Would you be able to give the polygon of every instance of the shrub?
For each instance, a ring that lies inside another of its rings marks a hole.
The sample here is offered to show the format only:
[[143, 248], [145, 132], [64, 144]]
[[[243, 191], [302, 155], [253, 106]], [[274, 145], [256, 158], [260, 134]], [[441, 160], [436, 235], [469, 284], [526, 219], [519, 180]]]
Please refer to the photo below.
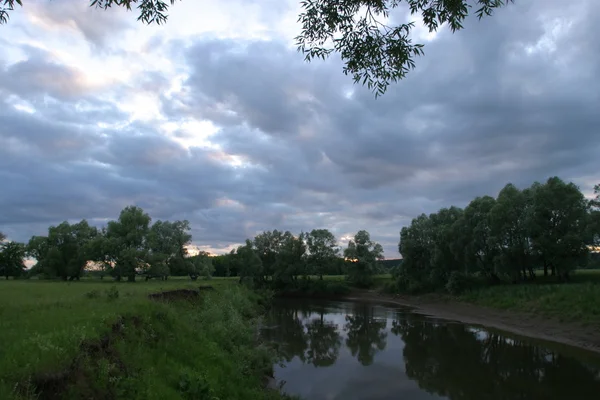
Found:
[[111, 287], [111, 288], [105, 291], [106, 293], [107, 299], [111, 301], [119, 298], [119, 292], [115, 285]]
[[471, 286], [470, 278], [462, 272], [457, 271], [453, 271], [450, 275], [445, 287], [448, 292], [453, 295], [458, 295], [462, 293]]

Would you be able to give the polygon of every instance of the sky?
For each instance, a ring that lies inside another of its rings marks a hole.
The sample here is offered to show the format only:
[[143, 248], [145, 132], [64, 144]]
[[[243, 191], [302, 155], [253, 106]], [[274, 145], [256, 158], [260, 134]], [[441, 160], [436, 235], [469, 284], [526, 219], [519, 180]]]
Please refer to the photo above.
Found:
[[418, 215], [453, 205], [464, 207], [476, 196], [495, 195], [510, 181], [521, 188], [554, 175], [576, 183], [587, 196], [600, 180], [600, 40], [598, 0], [520, 0], [485, 19], [468, 18], [464, 30], [453, 33], [445, 26], [433, 34], [403, 8], [394, 11], [390, 22], [417, 21], [412, 40], [425, 44], [425, 55], [416, 59], [417, 68], [378, 98], [343, 73], [340, 57], [306, 63], [293, 42], [301, 30], [296, 18], [301, 10], [299, 0], [229, 0], [184, 0], [171, 7], [167, 24], [147, 26], [136, 20], [138, 13], [116, 8], [105, 11], [91, 8], [86, 0], [30, 0], [12, 13], [8, 24], [0, 26], [0, 228], [11, 240], [26, 241], [33, 235], [44, 235], [50, 225], [84, 219], [98, 227], [115, 218], [126, 205], [139, 205], [155, 220], [187, 219], [191, 223], [194, 246], [220, 254], [265, 230], [309, 231], [316, 228], [329, 228], [343, 244], [359, 230], [366, 229], [384, 248], [386, 258], [398, 258], [399, 231]]

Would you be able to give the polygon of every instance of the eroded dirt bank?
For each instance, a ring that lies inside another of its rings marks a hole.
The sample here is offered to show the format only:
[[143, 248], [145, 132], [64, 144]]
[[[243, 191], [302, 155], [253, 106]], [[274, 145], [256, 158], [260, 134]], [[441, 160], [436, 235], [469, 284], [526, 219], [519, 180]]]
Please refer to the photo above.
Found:
[[369, 291], [358, 291], [345, 296], [344, 299], [351, 300], [364, 300], [410, 307], [413, 312], [441, 319], [457, 321], [473, 325], [478, 325], [497, 330], [509, 332], [518, 335], [576, 347], [582, 349], [595, 352], [600, 354], [600, 329], [571, 322], [567, 323], [528, 313], [493, 309], [456, 301], [449, 301], [427, 297], [397, 296], [383, 295]]

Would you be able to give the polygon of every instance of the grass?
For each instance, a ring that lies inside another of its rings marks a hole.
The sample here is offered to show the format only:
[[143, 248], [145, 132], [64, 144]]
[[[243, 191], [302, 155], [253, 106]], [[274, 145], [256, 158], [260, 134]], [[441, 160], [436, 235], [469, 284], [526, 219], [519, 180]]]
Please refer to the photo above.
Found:
[[[263, 391], [263, 374], [273, 365], [269, 349], [257, 346], [255, 332], [257, 312], [256, 295], [236, 285], [231, 285], [232, 279], [217, 279], [208, 282], [217, 290], [208, 292], [195, 304], [180, 301], [168, 303], [152, 301], [147, 298], [149, 293], [175, 289], [196, 288], [207, 283], [180, 279], [132, 283], [116, 283], [109, 281], [54, 282], [44, 281], [0, 281], [0, 334], [2, 338], [0, 349], [0, 399], [33, 398], [35, 382], [41, 382], [39, 377], [57, 376], [66, 371], [71, 375], [61, 386], [62, 398], [103, 397], [142, 399], [230, 399], [257, 399], [280, 398], [279, 393]], [[99, 356], [82, 354], [82, 343], [95, 343], [99, 349], [100, 338], [109, 339], [109, 349], [102, 350]], [[115, 325], [119, 328], [115, 337]]]
[[459, 297], [461, 300], [485, 306], [501, 309], [531, 312], [540, 315], [557, 319], [561, 321], [578, 322], [600, 328], [600, 270], [577, 270], [570, 283], [564, 284], [556, 283], [554, 277], [544, 277], [540, 274], [536, 281], [531, 283], [514, 285], [508, 284], [481, 288], [469, 291]]

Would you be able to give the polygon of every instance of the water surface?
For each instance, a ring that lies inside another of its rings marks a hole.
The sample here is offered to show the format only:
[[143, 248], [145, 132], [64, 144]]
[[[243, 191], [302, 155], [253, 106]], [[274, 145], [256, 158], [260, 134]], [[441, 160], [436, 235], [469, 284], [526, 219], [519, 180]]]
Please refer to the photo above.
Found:
[[600, 356], [564, 349], [558, 350], [552, 345], [526, 339], [513, 337], [460, 323], [435, 319], [412, 313], [407, 309], [387, 307], [371, 303], [328, 301], [278, 300], [267, 316], [262, 334], [265, 339], [276, 343], [281, 357], [281, 365], [275, 365], [275, 377], [285, 392], [316, 400], [394, 399], [411, 400], [440, 399], [465, 400], [499, 399], [514, 400], [522, 399], [567, 400], [600, 399]]

